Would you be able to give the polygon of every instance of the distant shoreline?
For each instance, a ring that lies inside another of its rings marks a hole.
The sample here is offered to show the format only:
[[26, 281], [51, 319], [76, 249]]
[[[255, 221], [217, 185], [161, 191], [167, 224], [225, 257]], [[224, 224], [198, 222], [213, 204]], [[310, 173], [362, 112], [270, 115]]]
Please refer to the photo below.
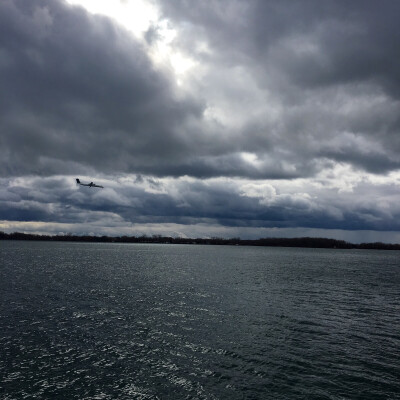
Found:
[[176, 238], [158, 235], [148, 236], [119, 236], [115, 237], [111, 236], [90, 236], [64, 235], [45, 235], [29, 234], [17, 232], [11, 233], [0, 232], [0, 240], [46, 241], [79, 242], [110, 243], [149, 243], [172, 244], [190, 244], [213, 245], [263, 246], [264, 247], [289, 247], [312, 248], [349, 249], [366, 249], [389, 250], [400, 250], [400, 244], [390, 244], [379, 242], [355, 244], [340, 240], [324, 238], [309, 237], [291, 238], [274, 238], [246, 239], [234, 238], [226, 239], [217, 237], [207, 238]]

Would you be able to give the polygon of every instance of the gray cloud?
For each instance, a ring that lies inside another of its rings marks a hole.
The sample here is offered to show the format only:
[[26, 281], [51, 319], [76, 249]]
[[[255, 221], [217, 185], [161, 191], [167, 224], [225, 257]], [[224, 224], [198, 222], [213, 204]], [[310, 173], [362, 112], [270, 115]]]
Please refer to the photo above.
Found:
[[[389, 0], [379, 4], [379, 13], [374, 2], [287, 2], [250, 1], [204, 2], [195, 5], [177, 1], [160, 3], [167, 17], [177, 26], [179, 34], [173, 45], [201, 61], [206, 69], [203, 78], [193, 75], [191, 85], [184, 96], [168, 72], [154, 66], [147, 54], [147, 47], [106, 17], [90, 15], [81, 8], [68, 6], [57, 1], [36, 0], [29, 2], [7, 0], [1, 3], [0, 60], [2, 95], [0, 102], [1, 122], [1, 158], [0, 171], [2, 175], [75, 173], [100, 171], [109, 173], [114, 171], [176, 176], [189, 175], [200, 177], [239, 176], [257, 179], [313, 176], [326, 160], [349, 163], [372, 172], [382, 173], [399, 168], [399, 104], [397, 100], [399, 29], [394, 17], [399, 6]], [[363, 147], [347, 149], [346, 142], [327, 149], [332, 136], [340, 138], [348, 131], [378, 151], [366, 151]], [[242, 157], [240, 153], [254, 153], [259, 161], [257, 166]], [[205, 52], [200, 42], [206, 42], [212, 51]]]
[[310, 87], [374, 79], [386, 84], [387, 89], [396, 93], [400, 82], [398, 53], [400, 34], [397, 18], [400, 11], [400, 3], [390, 0], [385, 0], [377, 4], [374, 0], [348, 2], [344, 0], [335, 1], [331, 0], [321, 2], [313, 0], [292, 1], [236, 0], [198, 3], [194, 4], [181, 0], [164, 0], [159, 2], [167, 17], [180, 25], [186, 34], [180, 42], [189, 47], [193, 39], [200, 34], [223, 54], [223, 59], [236, 64], [253, 63], [258, 67], [257, 63], [263, 62], [266, 67], [278, 67], [291, 80], [304, 87]]
[[[351, 3], [344, 1], [267, 1], [263, 0], [191, 3], [167, 0], [159, 3], [168, 19], [172, 19], [184, 34], [178, 37], [177, 44], [210, 65], [210, 78], [224, 70], [233, 84], [237, 86], [233, 72], [239, 68], [247, 70], [257, 84], [257, 89], [267, 94], [265, 112], [257, 116], [244, 124], [242, 131], [246, 133], [247, 143], [241, 144], [244, 151], [252, 150], [250, 143], [259, 143], [261, 138], [268, 139], [268, 145], [257, 148], [259, 153], [273, 154], [278, 150], [285, 152], [287, 161], [295, 168], [297, 175], [310, 176], [318, 170], [308, 160], [326, 158], [339, 162], [345, 162], [370, 172], [383, 173], [400, 168], [399, 118], [400, 70], [399, 66], [400, 30], [397, 20], [400, 8], [397, 1], [356, 1]], [[326, 151], [326, 142], [350, 132], [359, 138], [360, 147], [345, 151], [346, 143], [341, 144], [341, 150]], [[242, 95], [238, 103], [245, 113], [252, 113], [245, 103], [246, 91], [242, 89]], [[216, 90], [223, 91], [227, 88], [215, 78]], [[363, 142], [379, 151], [365, 151]], [[279, 109], [278, 118], [271, 118], [269, 111], [275, 112]], [[203, 42], [207, 42], [212, 51], [204, 51]]]
[[[74, 186], [73, 179], [59, 178], [25, 178], [21, 180], [2, 181], [3, 190], [0, 195], [7, 206], [0, 209], [0, 220], [5, 219], [20, 221], [40, 221], [69, 224], [96, 221], [105, 219], [122, 223], [163, 224], [173, 223], [185, 225], [208, 224], [216, 224], [220, 226], [248, 228], [300, 228], [391, 231], [400, 230], [400, 207], [396, 205], [397, 189], [387, 184], [373, 185], [359, 184], [354, 192], [338, 195], [336, 189], [309, 189], [309, 194], [294, 192], [280, 193], [282, 189], [277, 190], [271, 187], [257, 193], [232, 181], [203, 182], [197, 181], [180, 181], [166, 182], [143, 178], [141, 185], [135, 184], [123, 185], [110, 181], [105, 181], [106, 189], [100, 190]], [[380, 192], [381, 204], [376, 204], [376, 194]], [[351, 202], [355, 198], [359, 199], [357, 203]]]
[[2, 116], [1, 128], [2, 175], [35, 174], [49, 175], [59, 172], [77, 171], [85, 165], [103, 171], [126, 171], [143, 168], [150, 163], [156, 171], [157, 158], [161, 158], [164, 162], [186, 154], [187, 146], [180, 136], [187, 119], [194, 118], [201, 113], [201, 106], [191, 99], [177, 100], [174, 94], [174, 88], [167, 74], [155, 69], [141, 44], [130, 35], [114, 24], [109, 19], [90, 15], [80, 8], [73, 8], [56, 1], [52, 2], [37, 0], [31, 2], [17, 1], [6, 1], [1, 3], [0, 17], [1, 83], [3, 96], [0, 104]]
[[[5, 0], [0, 3], [0, 174], [0, 220], [54, 224], [102, 226], [112, 229], [133, 224], [191, 227], [198, 233], [200, 226], [221, 227], [237, 234], [254, 229], [302, 229], [400, 231], [397, 174], [400, 167], [400, 28], [397, 22], [400, 5], [397, 1], [288, 1], [240, 0], [189, 2], [177, 0], [154, 1], [177, 34], [170, 47], [195, 61], [179, 85], [173, 72], [167, 66], [155, 63], [149, 54], [162, 38], [161, 21], [155, 22], [142, 42], [109, 18], [90, 14], [80, 7], [73, 7], [60, 0]], [[75, 187], [72, 175], [99, 181], [107, 187], [99, 191]]]

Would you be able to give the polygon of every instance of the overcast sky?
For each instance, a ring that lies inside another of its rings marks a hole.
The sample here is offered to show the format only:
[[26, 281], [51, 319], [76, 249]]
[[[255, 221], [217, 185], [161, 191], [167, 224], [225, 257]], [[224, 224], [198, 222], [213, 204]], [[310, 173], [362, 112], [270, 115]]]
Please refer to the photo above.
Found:
[[[212, 237], [323, 236], [356, 242], [367, 241], [400, 242], [400, 23], [400, 2], [396, 0], [296, 0], [213, 0], [197, 1], [175, 0], [1, 0], [0, 13], [0, 231], [19, 232], [125, 235], [159, 234], [187, 237]], [[75, 185], [75, 178], [104, 185], [104, 190]]]

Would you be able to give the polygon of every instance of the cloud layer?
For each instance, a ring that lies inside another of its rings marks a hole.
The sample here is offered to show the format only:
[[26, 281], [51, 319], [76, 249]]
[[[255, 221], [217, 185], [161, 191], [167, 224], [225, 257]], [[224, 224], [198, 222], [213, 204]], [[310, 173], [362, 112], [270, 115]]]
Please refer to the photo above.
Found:
[[[349, 182], [347, 187], [328, 186], [325, 179], [313, 183], [307, 182], [307, 193], [303, 182], [278, 181], [272, 184], [257, 181], [220, 178], [202, 181], [189, 178], [173, 179], [158, 179], [139, 176], [99, 181], [106, 186], [103, 190], [75, 186], [73, 177], [54, 177], [47, 178], [26, 178], [2, 179], [0, 197], [3, 207], [0, 211], [0, 220], [26, 221], [67, 224], [69, 232], [74, 224], [85, 224], [109, 227], [114, 234], [127, 231], [138, 234], [138, 228], [133, 227], [149, 225], [214, 226], [226, 227], [225, 235], [236, 236], [252, 228], [253, 234], [260, 228], [344, 230], [400, 231], [400, 208], [398, 201], [400, 177], [374, 182], [367, 179], [355, 185]], [[151, 231], [168, 235], [171, 228]], [[381, 201], [376, 203], [377, 196]]]

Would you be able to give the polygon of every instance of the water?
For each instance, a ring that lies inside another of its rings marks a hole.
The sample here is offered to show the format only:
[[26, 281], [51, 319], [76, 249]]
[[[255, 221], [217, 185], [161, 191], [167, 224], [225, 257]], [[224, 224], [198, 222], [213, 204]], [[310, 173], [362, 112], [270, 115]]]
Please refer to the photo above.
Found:
[[20, 242], [4, 242], [0, 243], [0, 399], [9, 399], [396, 399], [400, 396], [400, 252], [337, 250], [220, 246]]

